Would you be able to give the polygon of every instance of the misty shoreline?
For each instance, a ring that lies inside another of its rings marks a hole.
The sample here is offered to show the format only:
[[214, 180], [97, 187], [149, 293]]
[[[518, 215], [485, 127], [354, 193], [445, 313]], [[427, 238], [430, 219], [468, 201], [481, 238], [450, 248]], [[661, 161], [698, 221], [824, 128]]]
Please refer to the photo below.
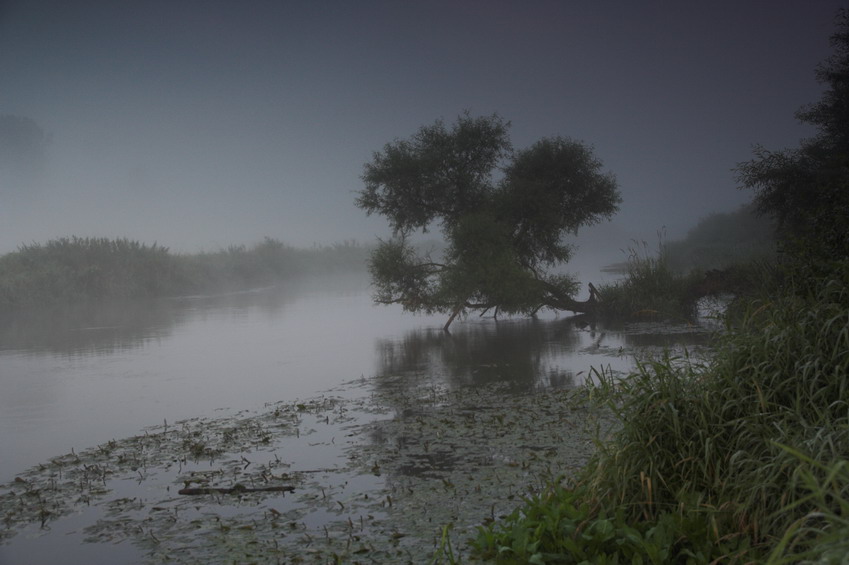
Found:
[[124, 239], [72, 237], [51, 240], [44, 244], [21, 245], [17, 251], [0, 256], [0, 310], [25, 309], [37, 306], [67, 305], [94, 300], [148, 298], [182, 298], [243, 291], [271, 286], [298, 276], [313, 275], [326, 275], [350, 271], [365, 272], [370, 248], [352, 241], [303, 249], [292, 247], [267, 236], [262, 242], [249, 246], [235, 244], [217, 251], [191, 254], [174, 254], [166, 247]]

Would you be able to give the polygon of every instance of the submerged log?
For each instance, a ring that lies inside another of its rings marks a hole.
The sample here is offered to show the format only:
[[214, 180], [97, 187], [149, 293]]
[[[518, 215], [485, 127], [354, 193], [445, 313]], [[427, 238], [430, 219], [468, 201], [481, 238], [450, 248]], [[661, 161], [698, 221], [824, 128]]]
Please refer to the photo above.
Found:
[[252, 492], [293, 492], [295, 487], [286, 485], [282, 486], [254, 487], [247, 487], [241, 484], [237, 484], [229, 488], [206, 487], [184, 488], [179, 490], [177, 494], [184, 495], [228, 494], [238, 494]]
[[552, 285], [548, 285], [547, 289], [550, 294], [549, 301], [541, 306], [548, 306], [560, 310], [564, 310], [582, 314], [590, 314], [595, 312], [601, 299], [600, 294], [596, 288], [592, 283], [588, 283], [590, 293], [590, 297], [584, 301], [577, 301], [568, 296], [561, 295], [556, 287]]

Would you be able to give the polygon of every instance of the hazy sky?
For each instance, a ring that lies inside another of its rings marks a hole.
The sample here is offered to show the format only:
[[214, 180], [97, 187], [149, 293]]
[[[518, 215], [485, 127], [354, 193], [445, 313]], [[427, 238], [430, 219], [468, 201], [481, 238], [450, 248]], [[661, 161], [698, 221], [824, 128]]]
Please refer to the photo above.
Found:
[[365, 243], [389, 232], [382, 218], [367, 218], [353, 203], [364, 163], [389, 140], [406, 137], [440, 117], [450, 122], [466, 108], [475, 116], [496, 112], [512, 122], [513, 145], [521, 149], [543, 136], [563, 135], [589, 142], [619, 181], [624, 201], [614, 223], [593, 231], [599, 238], [649, 237], [665, 225], [673, 238], [711, 212], [733, 210], [751, 196], [736, 189], [732, 167], [750, 158], [755, 142], [776, 149], [793, 146], [811, 132], [794, 119], [794, 111], [821, 96], [813, 70], [829, 53], [835, 13], [845, 0], [607, 1], [603, 0], [447, 1], [168, 1], [0, 0], [0, 113], [32, 118], [51, 136], [42, 173], [28, 182], [0, 178], [0, 253], [21, 244], [65, 235], [129, 237], [189, 251], [257, 241], [267, 234], [299, 247], [354, 238]]

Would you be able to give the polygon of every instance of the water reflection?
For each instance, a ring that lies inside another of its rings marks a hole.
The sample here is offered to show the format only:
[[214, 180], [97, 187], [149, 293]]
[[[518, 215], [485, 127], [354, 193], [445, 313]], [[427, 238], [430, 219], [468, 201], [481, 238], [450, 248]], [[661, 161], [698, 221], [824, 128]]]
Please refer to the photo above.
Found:
[[[506, 430], [548, 430], [556, 442], [567, 428], [578, 426], [586, 415], [566, 415], [561, 404], [544, 405], [531, 395], [518, 395], [520, 408], [504, 413], [503, 396], [480, 394], [493, 383], [498, 392], [570, 388], [588, 378], [591, 367], [627, 372], [638, 352], [705, 345], [709, 333], [693, 325], [637, 324], [618, 327], [600, 325], [587, 318], [491, 319], [472, 318], [455, 324], [450, 335], [441, 330], [445, 319], [403, 315], [399, 308], [375, 308], [369, 297], [366, 276], [298, 280], [281, 287], [225, 295], [103, 304], [83, 308], [29, 312], [24, 316], [0, 318], [0, 443], [5, 449], [0, 464], [0, 482], [11, 480], [20, 471], [56, 455], [133, 435], [148, 426], [197, 416], [224, 417], [219, 408], [247, 409], [276, 401], [310, 397], [322, 391], [348, 390], [356, 397], [364, 390], [351, 385], [360, 382], [395, 413], [373, 431], [361, 449], [366, 466], [380, 462], [381, 480], [404, 491], [408, 476], [432, 480], [456, 470], [462, 474], [436, 486], [452, 495], [444, 507], [463, 506], [457, 492], [473, 493], [488, 502], [505, 489], [477, 490], [481, 469], [496, 468], [525, 474], [528, 461], [549, 461], [548, 444], [529, 443]], [[342, 446], [338, 430], [329, 430], [326, 438], [304, 434], [309, 450], [294, 450], [304, 468], [322, 467], [314, 448], [316, 441]], [[398, 499], [397, 513], [415, 517], [429, 517], [419, 508], [404, 508]], [[558, 451], [573, 466], [580, 458], [576, 446]], [[405, 455], [395, 467], [384, 461], [386, 448]], [[418, 417], [447, 406], [446, 419]], [[493, 431], [504, 432], [500, 445], [492, 447]], [[475, 448], [461, 456], [458, 446]], [[428, 387], [432, 396], [422, 401]]]
[[174, 325], [179, 323], [183, 313], [174, 310], [171, 304], [164, 301], [120, 301], [51, 309], [43, 308], [7, 315], [0, 322], [0, 350], [7, 351], [18, 350], [34, 355], [46, 352], [67, 355], [107, 354], [142, 347], [149, 341], [166, 338], [171, 332]]
[[[634, 369], [636, 357], [697, 353], [710, 344], [711, 334], [706, 328], [694, 324], [644, 323], [609, 325], [584, 316], [563, 319], [552, 316], [546, 319], [474, 320], [455, 325], [450, 335], [438, 329], [408, 330], [401, 338], [378, 340], [376, 352], [378, 371], [374, 383], [376, 397], [393, 411], [392, 417], [374, 423], [360, 452], [381, 459], [381, 471], [391, 492], [399, 494], [392, 516], [402, 531], [427, 531], [431, 523], [478, 523], [483, 516], [509, 512], [515, 505], [514, 493], [503, 487], [534, 489], [534, 478], [556, 476], [582, 467], [591, 453], [595, 413], [570, 402], [568, 389], [593, 378], [593, 369], [622, 375]], [[547, 388], [550, 394], [522, 394]]]
[[416, 329], [405, 333], [401, 339], [377, 340], [377, 375], [385, 377], [409, 376], [412, 383], [423, 378], [438, 379], [452, 386], [481, 386], [497, 383], [507, 385], [516, 392], [544, 388], [560, 388], [573, 386], [584, 381], [592, 368], [610, 367], [624, 372], [632, 367], [634, 356], [671, 349], [683, 350], [707, 345], [711, 336], [704, 328], [690, 324], [635, 324], [608, 326], [591, 318], [580, 316], [564, 319], [509, 319], [495, 322], [491, 320], [458, 324], [450, 334], [435, 328]]
[[562, 387], [574, 384], [576, 368], [574, 363], [569, 364], [569, 357], [580, 351], [583, 345], [593, 338], [589, 332], [577, 327], [574, 320], [553, 320], [516, 319], [459, 324], [451, 334], [435, 329], [420, 329], [407, 332], [402, 338], [377, 341], [378, 375], [392, 375], [425, 376], [442, 379], [452, 385], [472, 385], [481, 386], [494, 383], [509, 383], [512, 388], [528, 390], [539, 387]]
[[0, 352], [18, 351], [30, 355], [49, 353], [66, 356], [110, 355], [144, 347], [149, 344], [169, 338], [176, 327], [195, 319], [205, 320], [212, 316], [237, 318], [246, 316], [249, 310], [258, 309], [272, 316], [279, 316], [287, 304], [295, 301], [297, 282], [290, 285], [216, 295], [194, 296], [175, 298], [97, 301], [51, 308], [35, 308], [20, 312], [6, 313], [0, 317]]
[[103, 303], [63, 309], [43, 309], [16, 316], [0, 316], [0, 445], [4, 446], [4, 458], [0, 459], [0, 479], [54, 455], [134, 434], [152, 424], [217, 413], [217, 409], [253, 408], [272, 401], [306, 398], [361, 377], [377, 376], [375, 387], [387, 389], [400, 383], [410, 392], [421, 386], [480, 387], [497, 382], [516, 392], [576, 386], [589, 377], [592, 367], [624, 372], [633, 368], [633, 357], [639, 350], [706, 343], [706, 331], [690, 326], [647, 326], [605, 327], [585, 318], [485, 319], [475, 317], [453, 324], [451, 335], [443, 332], [444, 317], [408, 316], [395, 307], [374, 307], [369, 295], [368, 277], [362, 274], [294, 280], [282, 286], [239, 293], [160, 300]]

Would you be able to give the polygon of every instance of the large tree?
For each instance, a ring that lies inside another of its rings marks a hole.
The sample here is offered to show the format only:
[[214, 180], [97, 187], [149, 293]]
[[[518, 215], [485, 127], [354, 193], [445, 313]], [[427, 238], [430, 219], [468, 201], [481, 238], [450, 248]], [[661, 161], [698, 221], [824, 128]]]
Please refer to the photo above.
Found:
[[[377, 303], [400, 304], [409, 312], [450, 313], [446, 329], [457, 316], [473, 309], [532, 314], [542, 307], [579, 311], [584, 307], [572, 299], [579, 285], [569, 276], [549, 272], [572, 256], [572, 248], [565, 237], [613, 215], [621, 201], [613, 174], [602, 172], [602, 164], [586, 144], [566, 138], [544, 138], [526, 149], [514, 152], [508, 134], [510, 124], [497, 115], [476, 118], [465, 113], [449, 129], [441, 120], [422, 128], [409, 139], [390, 142], [364, 166], [364, 187], [355, 203], [367, 213], [385, 215], [393, 230], [393, 238], [380, 242], [369, 261]], [[439, 258], [417, 250], [408, 239], [413, 232], [439, 228], [448, 247]]]
[[816, 77], [826, 87], [820, 102], [801, 108], [795, 117], [818, 128], [815, 136], [801, 141], [799, 148], [780, 151], [769, 151], [760, 146], [755, 149], [755, 159], [737, 166], [738, 178], [743, 187], [754, 190], [754, 202], [760, 212], [773, 216], [778, 220], [779, 234], [790, 251], [836, 258], [846, 258], [849, 254], [849, 10], [843, 9], [837, 15], [837, 32], [831, 37], [834, 54], [817, 68]]

